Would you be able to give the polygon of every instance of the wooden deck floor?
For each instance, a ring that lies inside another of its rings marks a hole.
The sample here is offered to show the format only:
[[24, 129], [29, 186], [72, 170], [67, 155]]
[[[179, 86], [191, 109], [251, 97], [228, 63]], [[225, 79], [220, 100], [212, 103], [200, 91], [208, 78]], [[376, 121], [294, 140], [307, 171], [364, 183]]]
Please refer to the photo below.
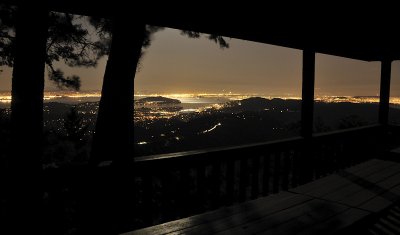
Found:
[[374, 159], [338, 173], [281, 193], [258, 199], [241, 204], [194, 216], [123, 234], [125, 235], [150, 234], [269, 234], [334, 234], [338, 232], [343, 233], [345, 228], [371, 217], [393, 205], [400, 199], [400, 164], [395, 162]]

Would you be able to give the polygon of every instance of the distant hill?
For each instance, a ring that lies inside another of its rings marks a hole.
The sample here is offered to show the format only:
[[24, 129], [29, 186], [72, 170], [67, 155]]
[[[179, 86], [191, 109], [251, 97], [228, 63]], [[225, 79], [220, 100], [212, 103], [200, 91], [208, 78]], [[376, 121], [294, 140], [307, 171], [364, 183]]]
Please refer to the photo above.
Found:
[[181, 102], [180, 100], [176, 99], [167, 98], [167, 97], [158, 96], [156, 97], [148, 97], [140, 99], [135, 101], [135, 103], [140, 105], [149, 104], [167, 105], [170, 104], [180, 104]]
[[64, 103], [56, 102], [47, 102], [49, 103], [44, 103], [44, 110], [51, 110], [53, 112], [58, 113], [62, 113], [62, 114], [69, 110], [72, 106], [72, 105]]
[[301, 101], [297, 100], [285, 100], [278, 98], [268, 99], [260, 97], [253, 97], [245, 99], [234, 101], [229, 102], [224, 109], [224, 111], [233, 112], [253, 111], [272, 110], [280, 111], [281, 110], [299, 110], [301, 106]]

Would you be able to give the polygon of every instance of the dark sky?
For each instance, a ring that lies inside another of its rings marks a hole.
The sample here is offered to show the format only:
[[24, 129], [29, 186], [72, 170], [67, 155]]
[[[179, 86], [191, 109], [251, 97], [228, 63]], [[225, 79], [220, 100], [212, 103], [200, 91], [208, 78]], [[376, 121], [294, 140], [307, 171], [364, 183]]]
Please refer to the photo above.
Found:
[[[231, 48], [222, 50], [215, 43], [208, 40], [204, 37], [200, 39], [190, 39], [181, 35], [178, 30], [166, 29], [155, 34], [152, 46], [148, 49], [143, 61], [141, 69], [135, 80], [135, 92], [144, 93], [224, 93], [228, 92], [237, 93], [254, 93], [275, 96], [301, 96], [301, 75], [302, 53], [298, 50], [234, 39], [228, 39]], [[320, 54], [316, 55], [316, 95], [338, 95], [379, 95], [380, 62], [365, 62]], [[67, 74], [76, 74], [82, 77], [82, 91], [89, 90], [100, 90], [106, 57], [99, 62], [98, 68], [85, 69], [79, 68], [71, 69], [59, 64]], [[400, 67], [398, 62], [394, 62], [392, 66], [392, 96], [400, 96]], [[5, 91], [10, 90], [11, 86], [10, 78], [11, 74], [10, 69], [2, 68], [4, 70], [0, 75], [0, 90]], [[55, 90], [54, 85], [47, 81], [45, 90]]]

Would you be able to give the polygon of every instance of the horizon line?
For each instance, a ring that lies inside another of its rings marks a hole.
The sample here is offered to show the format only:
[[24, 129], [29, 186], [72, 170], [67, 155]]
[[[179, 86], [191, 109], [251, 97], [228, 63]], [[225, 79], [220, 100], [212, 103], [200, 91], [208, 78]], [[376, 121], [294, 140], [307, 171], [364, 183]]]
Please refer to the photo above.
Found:
[[[259, 93], [245, 92], [241, 93], [225, 92], [172, 92], [166, 93], [168, 92], [154, 92], [150, 93], [135, 92], [133, 96], [159, 96], [159, 95], [183, 97], [188, 96], [255, 96], [278, 97], [294, 97], [301, 98], [301, 95], [287, 94], [273, 94]], [[59, 90], [52, 90], [50, 91], [44, 91], [44, 94], [48, 93], [73, 94], [97, 93], [101, 96], [101, 90], [85, 90], [81, 91]], [[315, 95], [315, 97], [371, 97], [375, 97], [379, 98], [379, 95], [333, 95], [326, 94], [322, 95]], [[7, 94], [11, 95], [11, 91], [0, 90], [0, 95]], [[400, 96], [391, 96], [394, 97], [400, 97]]]

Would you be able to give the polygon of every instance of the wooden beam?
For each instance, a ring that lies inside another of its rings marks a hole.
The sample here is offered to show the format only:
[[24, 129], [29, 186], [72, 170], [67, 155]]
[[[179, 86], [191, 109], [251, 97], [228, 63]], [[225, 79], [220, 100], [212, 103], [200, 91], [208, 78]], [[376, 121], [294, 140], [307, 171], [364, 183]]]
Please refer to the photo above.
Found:
[[313, 128], [313, 118], [314, 112], [313, 108], [314, 104], [314, 93], [315, 71], [315, 52], [312, 50], [305, 49], [307, 50], [303, 50], [303, 60], [302, 83], [302, 97], [301, 124], [302, 122], [301, 129], [301, 135], [306, 138], [310, 138], [312, 136]]
[[379, 114], [379, 123], [383, 125], [387, 125], [388, 123], [389, 104], [390, 92], [390, 88], [391, 68], [391, 60], [383, 60], [381, 63], [381, 76], [380, 93]]

